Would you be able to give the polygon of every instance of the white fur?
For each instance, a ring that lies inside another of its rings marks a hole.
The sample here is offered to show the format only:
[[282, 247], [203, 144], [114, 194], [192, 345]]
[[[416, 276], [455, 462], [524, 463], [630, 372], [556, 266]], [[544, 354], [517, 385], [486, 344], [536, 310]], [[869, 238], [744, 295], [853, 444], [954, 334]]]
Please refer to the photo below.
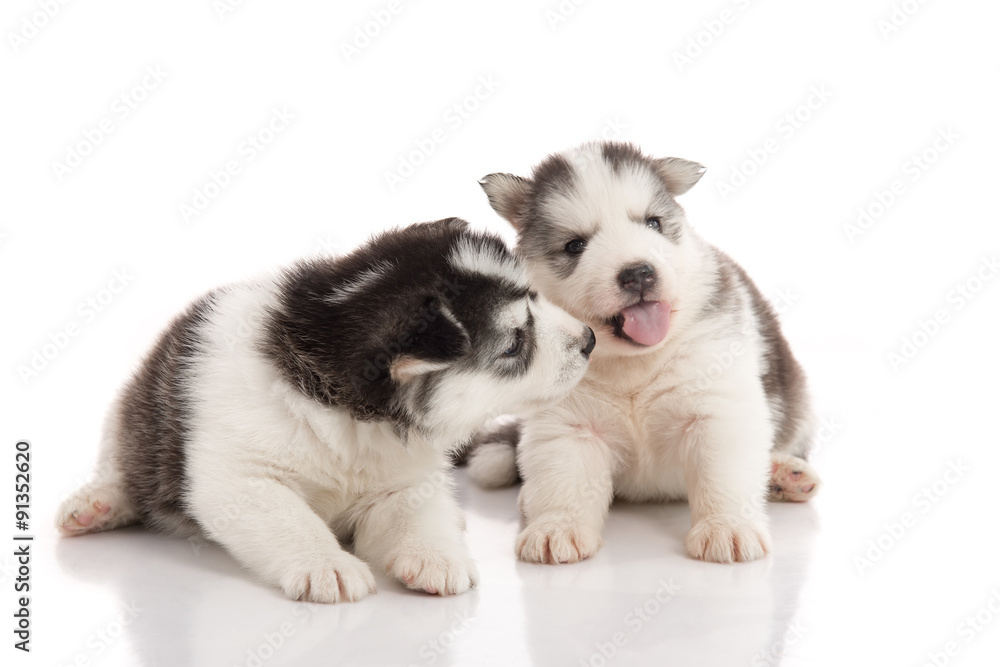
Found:
[[527, 414], [563, 398], [582, 376], [588, 363], [580, 352], [586, 327], [577, 320], [542, 297], [535, 300], [523, 299], [509, 309], [506, 322], [512, 329], [523, 324], [527, 307], [534, 317], [537, 346], [533, 356], [530, 373], [523, 377], [500, 382], [489, 374], [478, 372], [456, 372], [439, 389], [435, 403], [427, 417], [431, 428], [454, 433], [453, 441], [466, 437], [483, 424], [482, 413], [469, 406], [491, 406], [487, 413], [492, 417], [506, 413]]
[[[453, 496], [448, 454], [495, 412], [520, 412], [558, 400], [582, 377], [588, 362], [580, 350], [584, 326], [544, 300], [521, 299], [507, 316], [511, 327], [523, 322], [530, 306], [536, 320], [538, 348], [528, 374], [502, 382], [488, 373], [452, 373], [443, 380], [419, 430], [410, 430], [405, 445], [387, 424], [354, 421], [346, 410], [324, 406], [291, 386], [259, 351], [260, 330], [245, 325], [266, 321], [265, 312], [278, 301], [273, 280], [238, 285], [220, 294], [203, 336], [207, 341], [188, 379], [193, 394], [189, 444], [185, 450], [189, 507], [203, 530], [263, 581], [282, 589], [289, 597], [320, 602], [353, 601], [376, 591], [370, 566], [386, 572], [413, 589], [442, 594], [462, 593], [477, 583], [479, 574], [463, 543], [464, 520]], [[102, 449], [100, 479], [71, 497], [61, 508], [57, 522], [64, 534], [78, 534], [111, 528], [137, 519], [125, 496], [114, 460], [118, 446], [114, 418], [110, 418]], [[353, 555], [341, 548], [337, 536], [354, 535]]]
[[527, 281], [523, 267], [511, 257], [497, 254], [484, 247], [465, 240], [460, 240], [449, 257], [449, 261], [456, 268], [496, 278], [505, 280], [518, 286], [527, 286]]
[[356, 294], [370, 288], [375, 281], [381, 276], [391, 269], [391, 267], [378, 263], [371, 268], [361, 272], [355, 280], [344, 284], [335, 289], [327, 298], [328, 302], [332, 304], [338, 304], [346, 301]]
[[497, 488], [509, 486], [515, 483], [517, 478], [515, 454], [515, 449], [506, 443], [483, 442], [477, 446], [470, 458], [469, 466], [471, 476], [476, 483], [485, 488]]
[[[773, 439], [771, 415], [760, 379], [763, 367], [761, 336], [752, 323], [751, 296], [745, 286], [736, 285], [739, 315], [699, 320], [693, 317], [711, 296], [718, 267], [714, 250], [689, 228], [680, 211], [674, 218], [685, 226], [678, 245], [642, 224], [654, 195], [652, 175], [642, 170], [614, 174], [600, 157], [600, 148], [592, 145], [567, 156], [574, 165], [577, 187], [544, 200], [543, 218], [566, 231], [566, 240], [588, 236], [586, 249], [570, 278], [561, 278], [542, 260], [526, 264], [531, 281], [540, 292], [595, 329], [598, 341], [588, 374], [566, 400], [527, 419], [516, 459], [524, 482], [518, 499], [527, 524], [516, 543], [519, 556], [527, 561], [572, 562], [591, 556], [600, 546], [603, 524], [613, 496], [631, 501], [689, 499], [693, 525], [685, 544], [691, 557], [720, 562], [747, 561], [763, 557], [771, 547], [764, 507]], [[616, 281], [621, 266], [639, 261], [651, 264], [658, 277], [656, 292], [649, 300], [667, 300], [672, 306], [671, 326], [665, 340], [645, 348], [617, 338], [606, 320], [628, 304]], [[725, 371], [714, 376], [710, 369], [729, 355]], [[500, 455], [493, 451], [487, 455], [494, 469]]]

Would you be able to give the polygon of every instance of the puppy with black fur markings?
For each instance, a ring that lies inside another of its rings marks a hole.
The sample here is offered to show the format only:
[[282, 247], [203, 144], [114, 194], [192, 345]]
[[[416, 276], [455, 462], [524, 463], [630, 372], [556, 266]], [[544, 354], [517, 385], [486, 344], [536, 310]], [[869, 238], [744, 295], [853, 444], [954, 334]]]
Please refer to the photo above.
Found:
[[[464, 521], [452, 495], [448, 457], [495, 411], [527, 411], [561, 400], [585, 373], [594, 343], [594, 332], [530, 290], [522, 266], [497, 236], [470, 231], [466, 222], [454, 218], [383, 233], [347, 257], [300, 262], [277, 277], [220, 288], [199, 299], [168, 327], [108, 414], [95, 482], [75, 492], [61, 507], [56, 524], [64, 535], [80, 535], [135, 523], [183, 536], [202, 535], [219, 543], [256, 576], [296, 599], [325, 602], [357, 601], [376, 589], [370, 566], [380, 568], [410, 588], [443, 595], [461, 593], [475, 585], [479, 576], [462, 540]], [[338, 540], [353, 540], [353, 554], [344, 550]]]
[[775, 314], [748, 276], [734, 261], [694, 233], [676, 199], [701, 179], [702, 165], [678, 158], [653, 159], [627, 143], [597, 142], [543, 160], [529, 179], [495, 172], [480, 181], [494, 209], [514, 226], [532, 286], [595, 330], [599, 342], [586, 377], [563, 401], [528, 418], [519, 432], [508, 423], [485, 433], [470, 460], [471, 475], [485, 485], [504, 485], [523, 477], [519, 501], [526, 523], [517, 543], [518, 556], [527, 561], [574, 562], [590, 556], [601, 546], [603, 522], [613, 497], [634, 501], [689, 499], [693, 526], [685, 541], [689, 555], [716, 562], [750, 561], [768, 553], [770, 541], [763, 504], [768, 491], [775, 500], [808, 500], [820, 481], [805, 459], [814, 429], [804, 376], [782, 335]]

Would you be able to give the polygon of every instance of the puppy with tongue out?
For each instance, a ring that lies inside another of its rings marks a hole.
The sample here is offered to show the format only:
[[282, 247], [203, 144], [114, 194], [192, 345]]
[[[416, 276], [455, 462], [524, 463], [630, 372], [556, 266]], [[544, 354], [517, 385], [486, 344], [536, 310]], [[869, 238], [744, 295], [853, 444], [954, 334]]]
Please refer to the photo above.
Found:
[[643, 299], [655, 285], [655, 271], [649, 264], [626, 267], [619, 275], [619, 283], [622, 289], [639, 297], [639, 302], [623, 309], [616, 317], [616, 333], [621, 337], [641, 345], [651, 346], [659, 343], [666, 337], [670, 322], [670, 303], [665, 301], [651, 301]]
[[666, 337], [670, 319], [670, 308], [669, 303], [655, 301], [651, 302], [643, 301], [633, 306], [624, 309], [619, 316], [622, 320], [621, 327], [622, 336], [642, 345], [653, 345], [660, 342]]
[[519, 502], [525, 522], [515, 548], [520, 558], [533, 562], [566, 563], [588, 558], [601, 547], [604, 522], [613, 499], [638, 502], [688, 499], [693, 527], [683, 539], [689, 556], [715, 562], [749, 561], [766, 556], [770, 549], [765, 500], [807, 501], [816, 492], [820, 480], [806, 460], [814, 429], [804, 375], [781, 332], [775, 312], [740, 266], [693, 231], [676, 199], [698, 182], [705, 168], [686, 159], [649, 157], [629, 143], [595, 142], [549, 157], [536, 166], [531, 177], [492, 173], [480, 181], [493, 208], [516, 228], [518, 248], [534, 288], [595, 330], [597, 342], [586, 377], [565, 400], [520, 422], [517, 428], [484, 428], [469, 458], [470, 475], [484, 486], [500, 486], [522, 479]]

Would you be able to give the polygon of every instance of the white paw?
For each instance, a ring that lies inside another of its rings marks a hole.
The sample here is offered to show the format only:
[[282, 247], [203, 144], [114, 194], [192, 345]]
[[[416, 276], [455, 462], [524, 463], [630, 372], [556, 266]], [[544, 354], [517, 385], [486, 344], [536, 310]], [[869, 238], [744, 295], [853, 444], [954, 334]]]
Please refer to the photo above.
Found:
[[442, 596], [464, 593], [479, 583], [479, 573], [475, 564], [466, 554], [452, 554], [420, 549], [412, 549], [399, 554], [389, 562], [386, 568], [387, 573], [404, 583], [408, 588]]
[[809, 500], [816, 492], [820, 483], [819, 474], [804, 460], [797, 457], [785, 455], [773, 455], [772, 460], [772, 469], [769, 490], [769, 499], [773, 501], [782, 501], [803, 502]]
[[296, 600], [323, 603], [351, 602], [356, 601], [376, 592], [376, 583], [371, 571], [367, 564], [347, 552], [330, 556], [318, 558], [310, 562], [291, 567], [280, 577], [279, 586], [289, 597]]
[[498, 442], [485, 442], [478, 445], [469, 460], [468, 464], [470, 477], [480, 486], [484, 488], [499, 488], [511, 486], [517, 481], [518, 477], [515, 448], [508, 443]]
[[83, 534], [116, 528], [133, 520], [134, 514], [130, 504], [121, 488], [115, 484], [96, 487], [85, 487], [62, 503], [57, 513], [56, 526], [64, 536], [78, 536]]
[[577, 522], [544, 519], [532, 522], [519, 535], [516, 548], [517, 556], [524, 561], [552, 564], [574, 563], [592, 556], [601, 546], [603, 541], [599, 531]]
[[721, 563], [744, 562], [760, 559], [767, 555], [771, 549], [770, 537], [766, 528], [745, 520], [723, 516], [716, 516], [703, 519], [695, 524], [687, 536], [685, 544], [688, 553], [691, 557], [702, 560]]

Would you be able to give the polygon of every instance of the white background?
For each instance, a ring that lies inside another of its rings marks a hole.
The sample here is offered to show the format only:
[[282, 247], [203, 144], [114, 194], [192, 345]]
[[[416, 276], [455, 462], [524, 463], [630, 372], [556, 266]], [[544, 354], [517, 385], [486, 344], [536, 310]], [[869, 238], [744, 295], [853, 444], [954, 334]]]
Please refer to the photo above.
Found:
[[[1000, 250], [996, 208], [1000, 5], [989, 2], [690, 2], [482, 3], [435, 1], [347, 3], [295, 2], [40, 2], [6, 1], [0, 19], [0, 310], [3, 316], [2, 408], [3, 486], [12, 483], [15, 441], [32, 442], [31, 655], [13, 649], [14, 547], [1, 549], [0, 633], [5, 664], [183, 665], [326, 664], [365, 665], [693, 665], [994, 664], [1000, 649], [1000, 584], [996, 507], [999, 288], [991, 265]], [[647, 153], [697, 159], [709, 170], [682, 202], [697, 230], [736, 258], [781, 307], [786, 333], [810, 377], [824, 429], [814, 460], [825, 486], [810, 504], [772, 506], [775, 554], [759, 563], [731, 566], [698, 563], [683, 556], [687, 505], [614, 507], [603, 549], [591, 562], [554, 568], [515, 563], [516, 490], [483, 493], [459, 478], [471, 548], [483, 574], [479, 590], [450, 600], [416, 594], [381, 576], [378, 596], [340, 607], [297, 605], [249, 579], [222, 550], [131, 530], [60, 542], [51, 524], [57, 502], [85, 479], [94, 460], [102, 412], [166, 321], [201, 292], [311, 254], [346, 250], [377, 229], [454, 215], [511, 237], [475, 182], [487, 172], [526, 172], [547, 153], [600, 137], [636, 141]], [[10, 486], [0, 509], [0, 540], [15, 534]], [[386, 176], [411, 160], [420, 164], [391, 188]], [[240, 172], [215, 189], [213, 179], [231, 160]], [[265, 131], [277, 111], [295, 117], [277, 133]], [[204, 208], [185, 221], [182, 204]], [[860, 208], [872, 216], [857, 228]], [[267, 144], [250, 151], [249, 136]]]

